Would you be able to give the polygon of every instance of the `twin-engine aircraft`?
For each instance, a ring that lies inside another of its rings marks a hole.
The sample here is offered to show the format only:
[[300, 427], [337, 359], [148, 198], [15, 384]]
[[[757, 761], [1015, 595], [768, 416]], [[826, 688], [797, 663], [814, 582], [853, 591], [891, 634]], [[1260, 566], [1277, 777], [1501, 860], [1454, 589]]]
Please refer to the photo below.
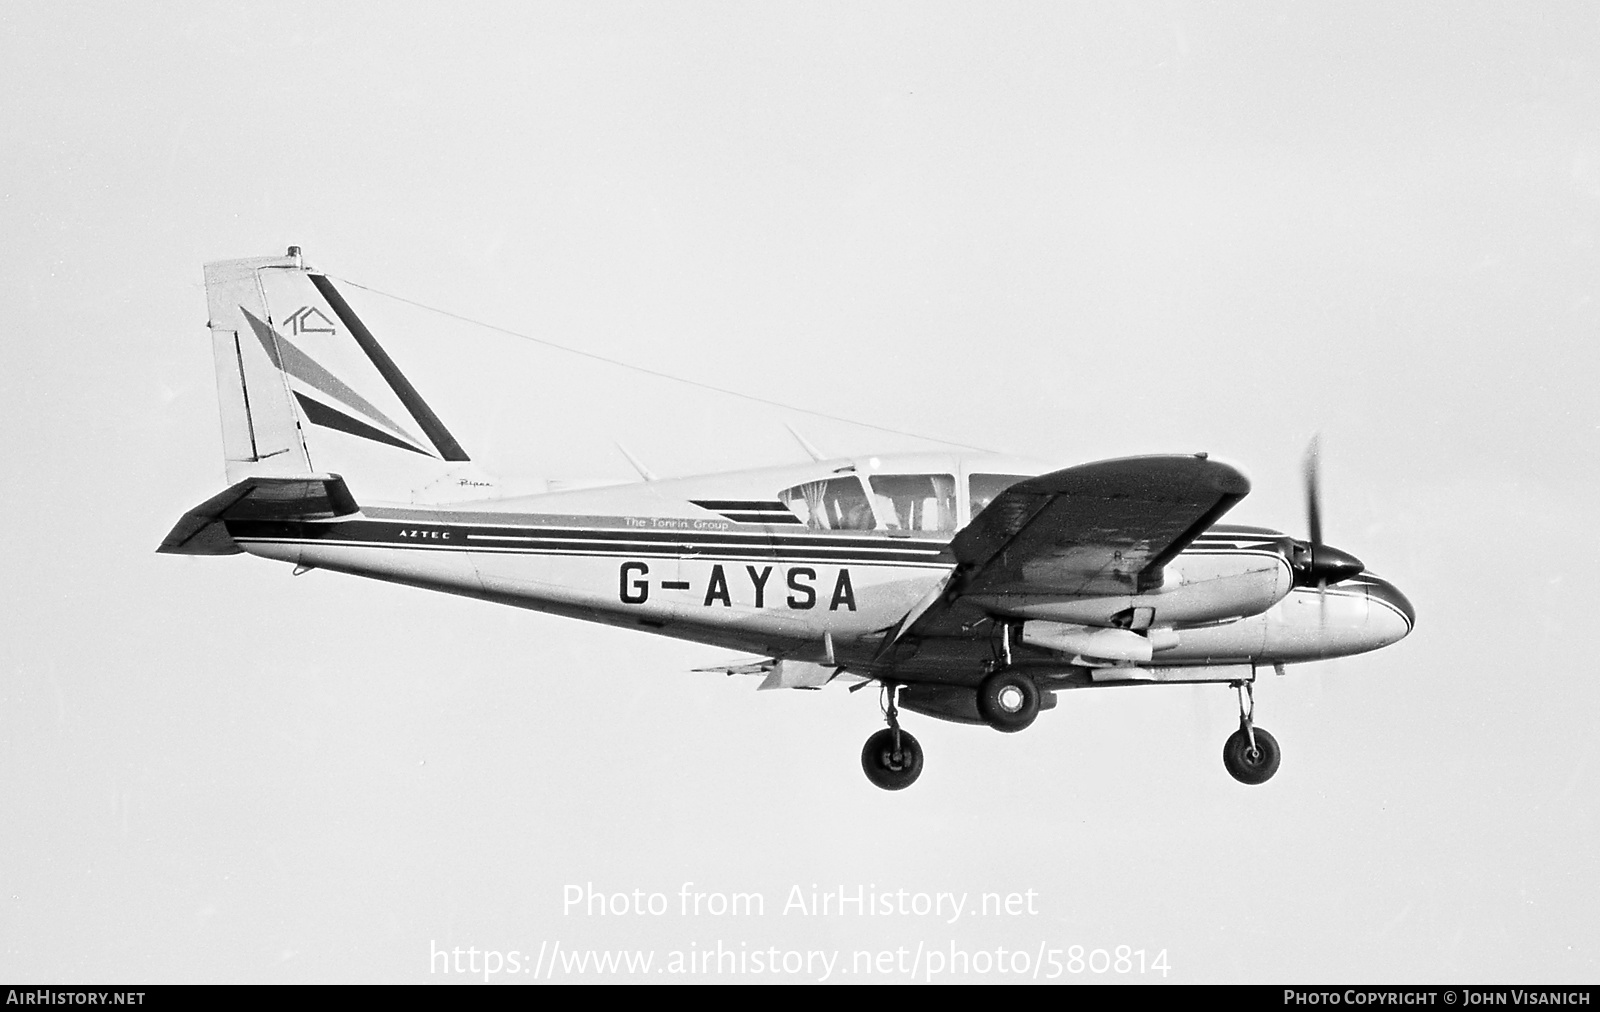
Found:
[[[760, 655], [751, 661], [704, 669], [762, 676], [761, 689], [818, 689], [836, 682], [878, 687], [886, 727], [869, 737], [860, 757], [869, 781], [889, 791], [908, 787], [923, 771], [923, 749], [900, 724], [901, 711], [1015, 732], [1026, 728], [1067, 689], [1148, 684], [1224, 683], [1238, 691], [1241, 725], [1223, 746], [1224, 767], [1243, 784], [1262, 784], [1280, 767], [1280, 746], [1253, 721], [1253, 685], [1262, 669], [1374, 650], [1406, 637], [1415, 622], [1411, 603], [1357, 559], [1322, 542], [1315, 467], [1308, 463], [1309, 541], [1269, 529], [1218, 523], [1251, 489], [1242, 472], [1205, 454], [1133, 457], [1049, 470], [996, 455], [941, 453], [827, 459], [757, 470], [664, 480], [501, 497], [331, 283], [290, 248], [288, 256], [208, 263], [205, 276], [229, 488], [185, 514], [158, 551], [194, 555], [252, 554], [306, 568], [330, 570], [646, 631]], [[367, 502], [362, 485], [398, 487], [406, 501]]]

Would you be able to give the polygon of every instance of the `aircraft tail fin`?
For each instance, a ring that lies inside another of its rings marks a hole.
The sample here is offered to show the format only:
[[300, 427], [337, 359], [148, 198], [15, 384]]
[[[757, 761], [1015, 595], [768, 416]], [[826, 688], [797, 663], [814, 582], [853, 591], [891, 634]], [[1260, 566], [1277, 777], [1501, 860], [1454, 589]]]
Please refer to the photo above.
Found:
[[[205, 277], [228, 479], [236, 483], [248, 478], [306, 476], [335, 470], [380, 479], [388, 475], [404, 488], [441, 490], [444, 478], [468, 467], [468, 454], [384, 350], [327, 276], [304, 266], [296, 246], [286, 256], [207, 263]], [[471, 495], [445, 492], [443, 498], [482, 497], [495, 484], [473, 477], [459, 482]]]

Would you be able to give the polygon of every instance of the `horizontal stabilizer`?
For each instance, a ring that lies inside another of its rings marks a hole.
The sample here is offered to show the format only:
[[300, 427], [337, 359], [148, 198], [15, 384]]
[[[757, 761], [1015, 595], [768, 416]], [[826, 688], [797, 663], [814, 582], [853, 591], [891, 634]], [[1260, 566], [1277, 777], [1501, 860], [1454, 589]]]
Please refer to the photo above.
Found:
[[315, 475], [303, 477], [268, 477], [246, 478], [186, 513], [158, 547], [158, 554], [219, 555], [237, 554], [242, 551], [227, 533], [226, 520], [311, 520], [330, 519], [356, 514], [359, 508], [340, 475]]

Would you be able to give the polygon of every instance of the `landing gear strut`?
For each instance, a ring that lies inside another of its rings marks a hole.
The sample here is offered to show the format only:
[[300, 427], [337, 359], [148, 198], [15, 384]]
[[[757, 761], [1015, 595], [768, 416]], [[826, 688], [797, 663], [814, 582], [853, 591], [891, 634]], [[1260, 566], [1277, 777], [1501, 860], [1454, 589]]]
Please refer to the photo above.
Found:
[[1273, 735], [1253, 724], [1253, 683], [1240, 681], [1233, 684], [1239, 695], [1240, 711], [1240, 728], [1226, 740], [1223, 751], [1224, 764], [1229, 773], [1241, 783], [1252, 785], [1264, 783], [1277, 772], [1281, 759], [1281, 751]]
[[884, 711], [888, 727], [873, 734], [866, 742], [862, 752], [862, 765], [867, 778], [875, 785], [886, 790], [900, 790], [910, 786], [921, 774], [923, 763], [923, 754], [919, 744], [913, 736], [899, 727], [896, 699], [898, 685], [886, 685]]

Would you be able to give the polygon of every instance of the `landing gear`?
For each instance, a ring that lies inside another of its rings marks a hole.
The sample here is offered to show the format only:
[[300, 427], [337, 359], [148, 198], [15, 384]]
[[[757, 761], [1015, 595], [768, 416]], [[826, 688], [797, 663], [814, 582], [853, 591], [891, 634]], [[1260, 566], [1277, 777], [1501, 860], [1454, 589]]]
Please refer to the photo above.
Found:
[[1013, 669], [1002, 669], [988, 676], [978, 689], [977, 704], [980, 713], [991, 726], [1003, 732], [1016, 732], [1027, 728], [1037, 717], [1041, 703], [1040, 692], [1035, 682], [1028, 676]]
[[910, 786], [920, 775], [923, 764], [923, 754], [918, 742], [910, 733], [897, 728], [885, 728], [872, 735], [867, 741], [862, 752], [862, 765], [868, 779], [875, 785], [886, 790], [900, 790]]
[[1223, 751], [1223, 760], [1228, 773], [1241, 783], [1252, 785], [1264, 783], [1277, 772], [1281, 759], [1281, 751], [1274, 737], [1265, 730], [1253, 725], [1253, 689], [1250, 682], [1236, 682], [1235, 687], [1239, 694], [1240, 706], [1240, 728], [1226, 740]]
[[898, 727], [898, 708], [895, 701], [897, 686], [886, 686], [885, 716], [889, 726], [869, 737], [862, 751], [862, 765], [867, 778], [876, 786], [885, 790], [900, 790], [910, 786], [920, 775], [923, 765], [923, 752], [914, 736]]
[[1223, 748], [1223, 761], [1229, 773], [1241, 783], [1252, 785], [1263, 783], [1274, 775], [1278, 768], [1281, 757], [1279, 746], [1271, 734], [1260, 728], [1247, 729], [1242, 728], [1229, 736]]

